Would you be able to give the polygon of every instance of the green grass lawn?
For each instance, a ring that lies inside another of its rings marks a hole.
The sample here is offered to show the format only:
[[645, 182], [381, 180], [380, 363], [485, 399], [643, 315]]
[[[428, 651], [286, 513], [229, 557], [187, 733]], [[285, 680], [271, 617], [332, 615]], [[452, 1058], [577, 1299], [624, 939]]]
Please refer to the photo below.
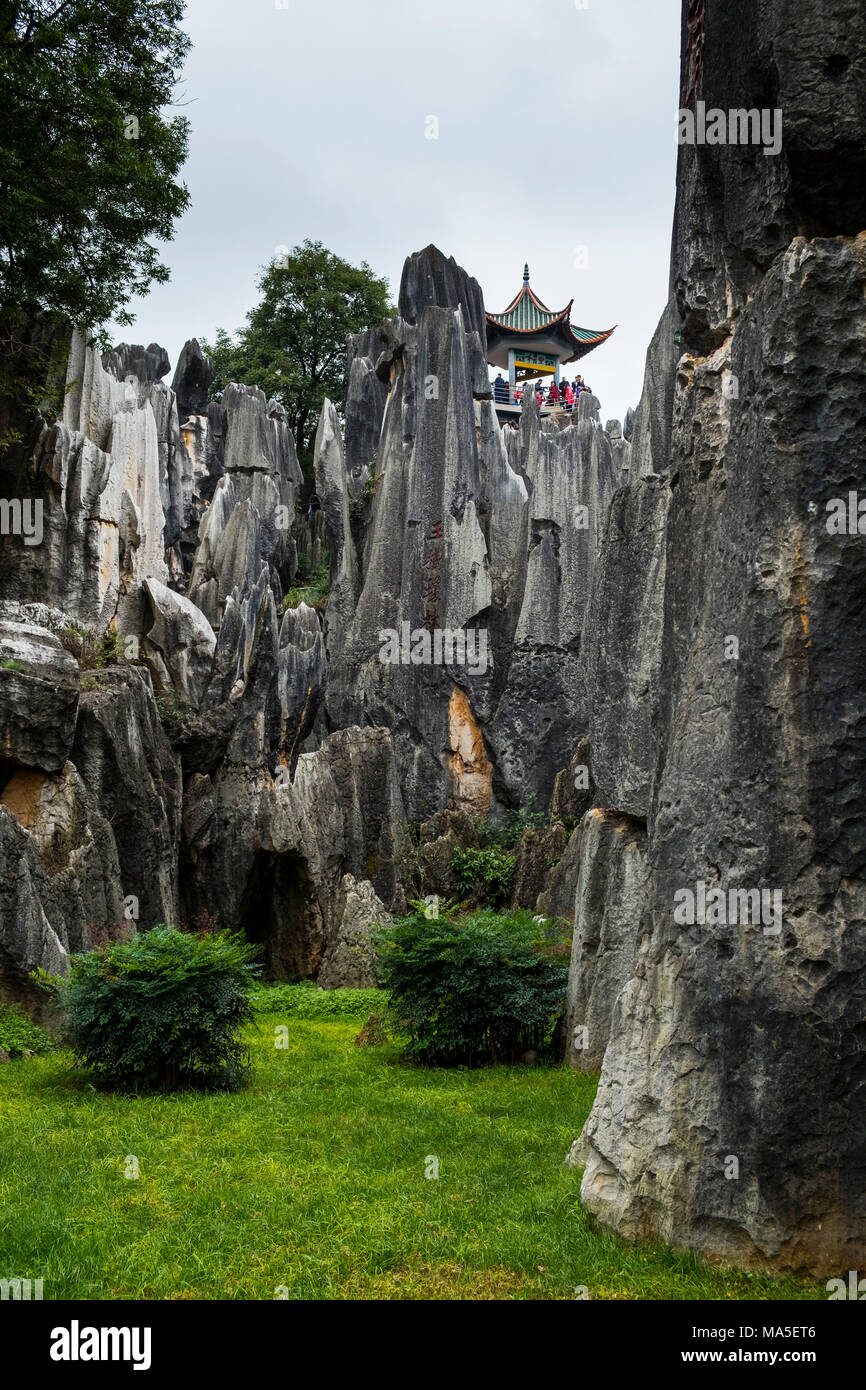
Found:
[[[281, 1285], [292, 1299], [569, 1299], [580, 1284], [596, 1299], [827, 1298], [824, 1285], [727, 1272], [648, 1243], [634, 1248], [595, 1228], [579, 1204], [579, 1174], [561, 1163], [591, 1106], [596, 1080], [556, 1067], [429, 1072], [399, 1063], [396, 1048], [353, 1046], [362, 1019], [306, 1020], [284, 1013], [260, 1016], [248, 1032], [255, 1066], [249, 1086], [238, 1094], [121, 1096], [95, 1091], [63, 1051], [0, 1066], [0, 1277], [44, 1278], [44, 1299], [273, 1299]], [[276, 1049], [274, 1028], [289, 1024], [289, 1048]], [[425, 1179], [426, 1159], [439, 1158], [439, 1180]], [[123, 1175], [130, 1154], [140, 1163], [137, 1181]]]

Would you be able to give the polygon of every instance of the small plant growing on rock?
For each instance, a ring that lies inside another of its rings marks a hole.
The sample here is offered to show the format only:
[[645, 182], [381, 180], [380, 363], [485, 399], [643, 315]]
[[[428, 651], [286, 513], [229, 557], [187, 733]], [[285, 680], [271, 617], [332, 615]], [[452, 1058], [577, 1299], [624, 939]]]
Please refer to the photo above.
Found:
[[292, 586], [283, 598], [283, 611], [298, 607], [302, 601], [317, 610], [321, 615], [327, 607], [330, 589], [330, 563], [327, 556], [318, 569], [313, 572], [305, 584]]
[[158, 713], [163, 724], [171, 727], [179, 724], [188, 712], [188, 707], [172, 692], [163, 692], [155, 696], [155, 702]]
[[483, 901], [492, 906], [499, 906], [510, 899], [513, 886], [517, 858], [496, 844], [483, 848], [457, 848], [453, 852], [450, 864], [450, 871], [458, 891], [466, 901]]
[[106, 666], [117, 664], [124, 660], [123, 640], [118, 630], [110, 628], [101, 634], [76, 624], [72, 624], [61, 629], [58, 635], [61, 645], [74, 656], [82, 670], [98, 670]]
[[161, 927], [74, 957], [71, 974], [59, 992], [59, 1001], [66, 1014], [68, 1033], [77, 1064], [89, 1068], [111, 1086], [125, 1088], [198, 1086], [237, 1089], [248, 1064], [246, 1049], [239, 1040], [239, 1029], [252, 1014], [250, 996], [252, 983], [260, 968], [251, 962], [258, 948], [236, 933], [190, 935], [172, 928]]

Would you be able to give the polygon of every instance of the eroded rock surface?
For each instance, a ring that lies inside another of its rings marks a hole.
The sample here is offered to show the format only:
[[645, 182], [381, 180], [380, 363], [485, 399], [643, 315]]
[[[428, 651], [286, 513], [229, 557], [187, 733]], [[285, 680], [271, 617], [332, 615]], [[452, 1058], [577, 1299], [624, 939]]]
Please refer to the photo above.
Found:
[[[707, 6], [703, 53], [684, 51], [684, 83], [711, 107], [782, 106], [786, 134], [778, 159], [753, 146], [681, 147], [673, 267], [680, 340], [668, 419], [645, 402], [636, 414], [631, 494], [615, 498], [592, 606], [592, 768], [608, 804], [647, 818], [646, 902], [633, 971], [614, 1005], [598, 1094], [580, 1143], [583, 1200], [596, 1217], [629, 1237], [652, 1235], [734, 1263], [799, 1266], [836, 1273], [866, 1260], [866, 1088], [861, 1037], [866, 997], [866, 834], [861, 795], [866, 728], [859, 694], [866, 668], [863, 604], [866, 557], [859, 535], [828, 532], [828, 502], [847, 496], [861, 472], [866, 372], [866, 243], [862, 180], [850, 181], [863, 149], [863, 44], [842, 37], [863, 34], [863, 7], [842, 4], [820, 25], [805, 5]], [[647, 390], [657, 395], [667, 329], [647, 370]]]

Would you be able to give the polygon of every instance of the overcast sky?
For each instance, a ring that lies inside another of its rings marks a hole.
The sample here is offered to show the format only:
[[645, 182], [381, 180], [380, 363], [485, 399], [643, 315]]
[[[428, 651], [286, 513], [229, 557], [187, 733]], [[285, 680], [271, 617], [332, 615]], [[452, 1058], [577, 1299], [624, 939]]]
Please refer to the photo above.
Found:
[[[173, 279], [132, 305], [137, 321], [117, 336], [165, 345], [174, 364], [185, 338], [238, 328], [256, 299], [255, 279], [276, 250], [310, 237], [354, 263], [364, 260], [389, 280], [396, 300], [404, 257], [433, 241], [480, 281], [488, 310], [502, 310], [518, 291], [527, 259], [534, 291], [554, 310], [573, 299], [572, 324], [597, 330], [619, 325], [613, 338], [585, 358], [580, 368], [602, 403], [602, 417], [621, 416], [640, 396], [645, 352], [666, 300], [675, 172], [680, 0], [572, 0], [286, 0], [188, 0], [185, 25], [193, 40], [184, 83], [192, 132], [185, 178], [192, 204], [163, 253]], [[438, 139], [427, 139], [431, 115], [438, 119]]]

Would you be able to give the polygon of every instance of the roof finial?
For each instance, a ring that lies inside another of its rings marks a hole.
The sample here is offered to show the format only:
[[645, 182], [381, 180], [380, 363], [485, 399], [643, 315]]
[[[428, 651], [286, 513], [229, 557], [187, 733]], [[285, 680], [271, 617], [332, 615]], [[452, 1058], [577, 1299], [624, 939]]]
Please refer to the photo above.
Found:
[[530, 279], [528, 263], [525, 263], [523, 277], [524, 283], [528, 284]]

